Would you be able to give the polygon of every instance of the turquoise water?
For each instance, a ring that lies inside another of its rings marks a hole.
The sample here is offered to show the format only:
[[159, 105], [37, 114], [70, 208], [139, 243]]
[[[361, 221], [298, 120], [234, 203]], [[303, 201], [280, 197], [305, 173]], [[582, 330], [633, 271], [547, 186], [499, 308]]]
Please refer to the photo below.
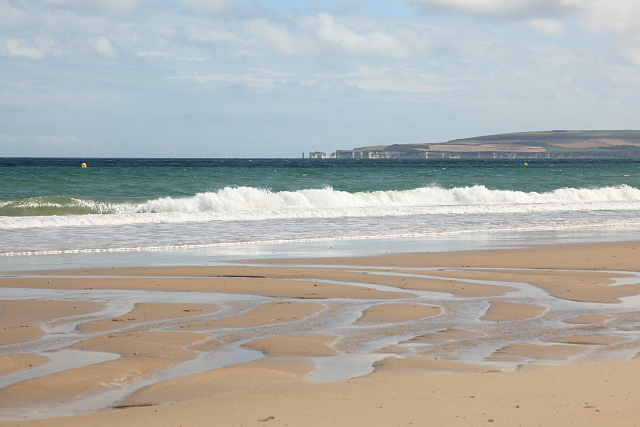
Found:
[[624, 185], [640, 188], [640, 163], [635, 161], [576, 161], [566, 160], [530, 161], [525, 168], [521, 161], [462, 160], [438, 161], [416, 160], [310, 160], [254, 159], [215, 160], [115, 159], [89, 159], [89, 169], [80, 169], [81, 160], [75, 159], [47, 163], [47, 159], [41, 159], [34, 165], [28, 165], [30, 159], [0, 159], [0, 201], [43, 196], [72, 196], [77, 197], [146, 199], [165, 196], [189, 196], [199, 192], [214, 191], [230, 186], [242, 186], [270, 189], [274, 191], [291, 191], [330, 186], [336, 190], [350, 192], [404, 190], [434, 185], [447, 189], [466, 186], [483, 185], [490, 189], [529, 191], [548, 191], [564, 187], [577, 188], [589, 188]]
[[[321, 160], [297, 159], [10, 159], [0, 159], [0, 255], [29, 255], [156, 250], [331, 241], [386, 240], [500, 233], [593, 230], [635, 233], [640, 227], [640, 163], [634, 161], [604, 160], [585, 161], [559, 160], [531, 161], [487, 160]], [[80, 169], [81, 162], [87, 162], [88, 169]]]

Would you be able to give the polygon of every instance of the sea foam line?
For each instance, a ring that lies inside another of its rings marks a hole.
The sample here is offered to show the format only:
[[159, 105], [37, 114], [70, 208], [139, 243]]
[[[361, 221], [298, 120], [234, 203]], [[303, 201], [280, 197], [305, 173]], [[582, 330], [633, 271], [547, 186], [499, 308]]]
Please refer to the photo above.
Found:
[[348, 241], [413, 238], [440, 236], [452, 236], [479, 233], [504, 233], [531, 232], [556, 230], [561, 231], [599, 229], [615, 227], [619, 229], [632, 228], [640, 228], [640, 220], [630, 219], [626, 221], [599, 221], [587, 223], [577, 223], [510, 225], [503, 224], [491, 227], [486, 226], [454, 229], [442, 229], [418, 232], [380, 232], [372, 234], [367, 234], [356, 232], [338, 236], [334, 234], [322, 236], [273, 239], [244, 240], [234, 241], [222, 241], [203, 243], [192, 243], [161, 245], [157, 246], [103, 247], [50, 250], [12, 251], [0, 252], [0, 257], [7, 256], [76, 254], [93, 253], [111, 253], [180, 250], [222, 247], [234, 247], [315, 242]]

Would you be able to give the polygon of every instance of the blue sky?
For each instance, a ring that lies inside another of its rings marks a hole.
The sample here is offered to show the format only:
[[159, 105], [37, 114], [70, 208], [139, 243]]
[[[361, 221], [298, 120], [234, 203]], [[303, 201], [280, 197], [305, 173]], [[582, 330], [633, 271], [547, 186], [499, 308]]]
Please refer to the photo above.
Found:
[[299, 157], [303, 153], [394, 143], [441, 142], [457, 138], [508, 132], [560, 129], [640, 129], [640, 3], [636, 0], [242, 0], [0, 0], [0, 156], [229, 157]]

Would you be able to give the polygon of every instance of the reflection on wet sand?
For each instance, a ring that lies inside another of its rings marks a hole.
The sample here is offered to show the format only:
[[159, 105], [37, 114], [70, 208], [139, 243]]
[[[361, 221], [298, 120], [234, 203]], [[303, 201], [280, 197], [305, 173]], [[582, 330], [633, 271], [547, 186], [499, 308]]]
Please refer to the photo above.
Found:
[[568, 261], [561, 268], [539, 267], [536, 262], [515, 262], [487, 251], [482, 255], [416, 256], [331, 260], [293, 260], [252, 265], [180, 268], [148, 268], [53, 272], [0, 278], [3, 298], [0, 302], [0, 402], [3, 419], [34, 418], [98, 410], [110, 406], [155, 404], [199, 395], [196, 386], [184, 396], [167, 390], [182, 377], [234, 365], [287, 372], [316, 382], [335, 381], [367, 375], [371, 377], [445, 373], [510, 371], [543, 365], [631, 359], [640, 351], [639, 265], [633, 256], [612, 270], [586, 270], [587, 259]]

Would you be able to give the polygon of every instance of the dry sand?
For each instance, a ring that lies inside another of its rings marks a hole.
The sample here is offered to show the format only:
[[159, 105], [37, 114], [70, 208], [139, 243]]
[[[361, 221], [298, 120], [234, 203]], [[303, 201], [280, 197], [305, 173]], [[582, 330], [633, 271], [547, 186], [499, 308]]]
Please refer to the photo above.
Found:
[[482, 320], [495, 321], [502, 321], [521, 320], [533, 318], [541, 315], [546, 311], [546, 307], [538, 305], [504, 301], [496, 301], [491, 303], [489, 308], [484, 316], [481, 317]]
[[[0, 287], [24, 289], [24, 296], [0, 300], [0, 426], [177, 426], [244, 425], [292, 426], [393, 425], [533, 425], [640, 426], [640, 398], [636, 392], [640, 370], [640, 258], [636, 242], [547, 247], [515, 250], [389, 255], [384, 257], [253, 261], [251, 265], [204, 267], [91, 269], [29, 273], [30, 277], [0, 277]], [[57, 289], [57, 300], [37, 297], [41, 289]]]
[[18, 300], [20, 301], [0, 301], [0, 346], [34, 340], [45, 335], [40, 325], [64, 317], [70, 317], [94, 312], [101, 309], [102, 305], [88, 302]]
[[13, 354], [8, 354], [0, 355], [0, 376], [3, 376], [35, 367], [47, 362], [49, 360], [44, 357], [33, 354], [25, 354], [15, 353]]
[[368, 308], [364, 310], [362, 316], [355, 322], [358, 324], [400, 323], [412, 320], [422, 319], [440, 314], [443, 310], [439, 307], [434, 307], [425, 305], [415, 304], [387, 303]]
[[583, 315], [585, 316], [580, 316], [573, 318], [564, 320], [564, 322], [572, 324], [600, 324], [605, 323], [613, 318], [612, 316], [602, 315]]

